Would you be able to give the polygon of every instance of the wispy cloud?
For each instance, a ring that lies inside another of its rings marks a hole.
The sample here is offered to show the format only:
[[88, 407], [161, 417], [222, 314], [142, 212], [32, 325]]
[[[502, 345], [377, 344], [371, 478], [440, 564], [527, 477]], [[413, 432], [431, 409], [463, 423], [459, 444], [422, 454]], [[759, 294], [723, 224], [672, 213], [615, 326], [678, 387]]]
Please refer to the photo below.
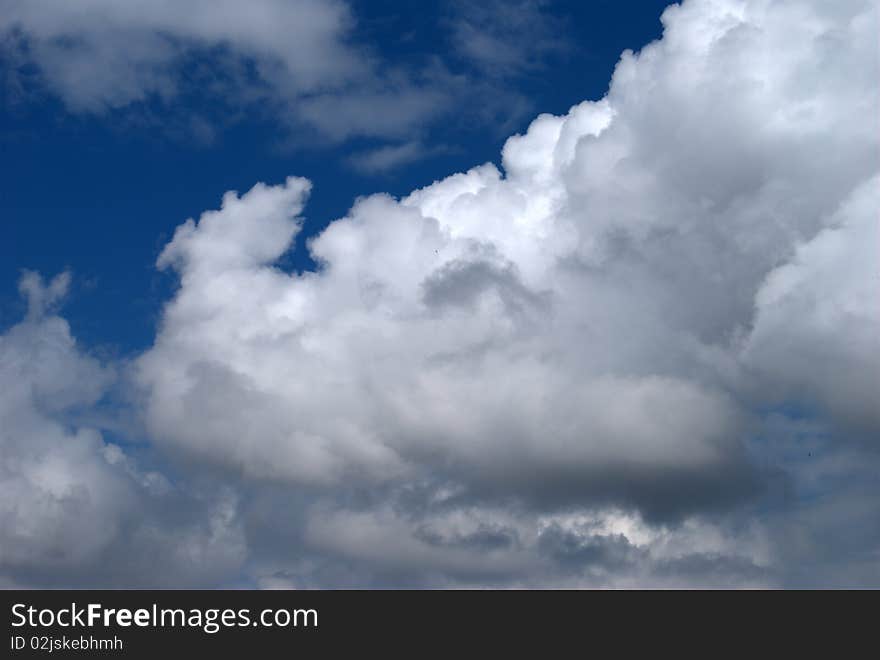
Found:
[[551, 3], [544, 0], [490, 0], [482, 3], [458, 2], [454, 4], [454, 12], [450, 21], [453, 43], [458, 55], [490, 75], [499, 77], [537, 71], [545, 65], [547, 56], [564, 54], [571, 47], [564, 22], [548, 10]]
[[404, 143], [388, 145], [369, 150], [358, 152], [351, 156], [348, 161], [353, 168], [365, 174], [384, 174], [409, 164], [436, 156], [451, 153], [453, 149], [444, 145], [428, 147], [419, 141], [412, 141]]

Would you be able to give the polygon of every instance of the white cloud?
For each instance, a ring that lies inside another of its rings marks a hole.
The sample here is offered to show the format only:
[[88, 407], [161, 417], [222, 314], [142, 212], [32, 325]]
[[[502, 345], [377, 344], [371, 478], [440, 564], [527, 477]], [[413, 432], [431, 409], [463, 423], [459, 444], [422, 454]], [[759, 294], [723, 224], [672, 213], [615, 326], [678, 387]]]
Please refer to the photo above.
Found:
[[60, 296], [67, 286], [68, 275], [60, 275], [44, 287], [36, 275], [29, 273], [22, 279], [21, 288], [29, 294], [31, 302], [28, 320], [10, 330], [0, 338], [0, 385], [2, 389], [0, 439], [3, 448], [2, 497], [3, 538], [0, 565], [75, 563], [99, 551], [112, 535], [127, 493], [102, 456], [104, 447], [97, 432], [87, 428], [69, 430], [40, 410], [55, 411], [94, 404], [107, 384], [110, 375], [95, 362], [76, 353], [67, 324], [58, 317], [42, 318], [42, 308], [45, 303]]
[[[168, 441], [247, 471], [320, 481], [350, 478], [349, 469], [382, 479], [444, 464], [470, 482], [492, 481], [516, 492], [530, 473], [575, 493], [653, 501], [672, 484], [693, 479], [710, 493], [726, 495], [725, 475], [740, 483], [749, 473], [742, 448], [745, 415], [728, 393], [729, 373], [718, 373], [717, 360], [736, 360], [730, 341], [750, 325], [753, 301], [764, 278], [802, 242], [829, 224], [832, 210], [877, 167], [877, 142], [861, 118], [877, 99], [858, 74], [829, 88], [818, 84], [815, 70], [836, 71], [872, 49], [868, 21], [852, 12], [801, 20], [783, 33], [775, 28], [806, 8], [702, 1], [667, 11], [665, 39], [621, 60], [606, 100], [577, 106], [565, 117], [542, 116], [504, 147], [504, 176], [490, 164], [434, 184], [398, 202], [382, 195], [366, 198], [311, 242], [312, 255], [323, 265], [321, 271], [292, 277], [270, 266], [291, 244], [307, 185], [301, 180], [225, 198], [223, 208], [181, 228], [160, 259], [160, 265], [176, 264], [183, 287], [169, 309], [155, 346], [142, 360], [142, 378], [151, 393], [151, 419]], [[842, 154], [833, 178], [816, 163], [823, 153]], [[652, 484], [644, 493], [617, 493], [615, 483]], [[227, 396], [244, 404], [215, 406]]]
[[[322, 269], [295, 277], [271, 267], [295, 236], [307, 186], [301, 179], [225, 198], [223, 208], [181, 228], [159, 260], [179, 270], [183, 287], [169, 307], [155, 346], [140, 361], [140, 380], [148, 394], [148, 423], [165, 446], [255, 478], [334, 489], [383, 487], [436, 479], [453, 484], [465, 501], [515, 501], [527, 508], [622, 506], [639, 510], [651, 520], [683, 520], [749, 499], [764, 479], [745, 447], [759, 427], [762, 403], [753, 404], [755, 382], [782, 380], [819, 390], [844, 417], [872, 413], [874, 332], [846, 321], [866, 313], [876, 289], [873, 252], [853, 260], [844, 238], [868, 244], [873, 196], [856, 201], [859, 224], [847, 231], [833, 212], [878, 169], [877, 136], [864, 118], [875, 115], [878, 97], [867, 81], [877, 68], [870, 22], [876, 7], [855, 3], [830, 11], [821, 6], [707, 1], [668, 9], [665, 37], [638, 54], [624, 53], [606, 99], [577, 106], [565, 117], [542, 116], [503, 148], [504, 175], [490, 164], [447, 178], [398, 201], [381, 194], [364, 199], [309, 244]], [[395, 553], [344, 541], [355, 527], [378, 524], [368, 537], [399, 539], [407, 561], [433, 563], [438, 550], [381, 527], [405, 524], [365, 510], [311, 525], [311, 540], [381, 557]], [[845, 388], [784, 355], [803, 334], [805, 350], [821, 351], [828, 365], [848, 364]], [[825, 313], [812, 298], [830, 299], [845, 276], [858, 287]], [[817, 263], [815, 275], [800, 272], [827, 249], [851, 266]], [[439, 571], [459, 566], [459, 547]], [[736, 565], [757, 580], [756, 562]], [[836, 154], [833, 173], [824, 165], [826, 154]], [[828, 326], [816, 335], [816, 314]], [[795, 279], [802, 293], [786, 292]]]
[[[99, 430], [76, 422], [77, 411], [94, 407], [114, 380], [113, 372], [79, 350], [64, 319], [46, 314], [48, 305], [61, 301], [71, 278], [65, 273], [44, 284], [38, 275], [26, 272], [20, 283], [29, 300], [28, 318], [0, 336], [0, 451], [0, 578], [11, 585], [59, 585], [214, 584], [239, 566], [243, 550], [236, 519], [222, 513], [235, 501], [202, 504], [171, 487], [160, 473], [141, 471], [119, 446], [106, 442]], [[165, 574], [156, 576], [151, 567], [158, 557], [163, 559]], [[168, 516], [166, 507], [177, 507], [177, 519]]]
[[[203, 143], [212, 141], [219, 122], [232, 121], [244, 110], [277, 120], [285, 143], [334, 143], [358, 136], [411, 142], [453, 111], [475, 117], [481, 125], [522, 119], [526, 99], [502, 83], [499, 71], [452, 72], [441, 55], [396, 62], [382, 56], [380, 45], [371, 42], [370, 24], [360, 25], [354, 8], [345, 0], [254, 0], [243, 4], [234, 0], [162, 0], [146, 3], [124, 0], [0, 0], [0, 52], [4, 57], [3, 85], [16, 101], [50, 93], [59, 97], [71, 112], [100, 114], [125, 112], [149, 122], [155, 106], [163, 109], [162, 126], [172, 134], [185, 134]], [[510, 22], [510, 11], [482, 16], [479, 29], [492, 33]], [[461, 42], [457, 23], [447, 25], [438, 38]], [[207, 109], [194, 109], [193, 98]], [[467, 39], [476, 43], [480, 38], [475, 34]]]
[[5, 36], [5, 51], [15, 62], [36, 64], [45, 83], [75, 112], [100, 112], [158, 98], [170, 104], [191, 83], [212, 94], [214, 105], [260, 99], [291, 124], [304, 124], [329, 139], [343, 139], [351, 135], [400, 136], [428, 121], [446, 107], [448, 94], [441, 83], [421, 82], [409, 72], [389, 66], [355, 40], [355, 18], [344, 0], [255, 0], [244, 4], [233, 0], [163, 0], [148, 3], [108, 0], [1, 0], [0, 5], [0, 36]]
[[[310, 184], [299, 178], [224, 196], [222, 206], [180, 226], [157, 264], [177, 270], [181, 287], [168, 304], [154, 346], [137, 359], [133, 376], [144, 398], [144, 422], [153, 443], [199, 479], [221, 474], [247, 496], [239, 514], [249, 540], [251, 578], [262, 584], [674, 584], [725, 585], [786, 583], [786, 559], [815, 557], [827, 551], [814, 539], [795, 544], [785, 533], [788, 486], [834, 488], [834, 480], [812, 480], [814, 467], [785, 455], [802, 441], [774, 407], [791, 397], [820, 419], [822, 461], [841, 462], [862, 451], [870, 464], [877, 447], [850, 441], [850, 429], [876, 430], [877, 327], [876, 177], [879, 169], [876, 3], [690, 1], [666, 11], [664, 39], [621, 58], [606, 98], [577, 105], [564, 117], [544, 115], [503, 147], [503, 173], [491, 163], [448, 177], [399, 200], [381, 194], [365, 198], [308, 244], [320, 270], [292, 276], [273, 265], [295, 240]], [[828, 528], [829, 511], [859, 505], [863, 521], [877, 508], [857, 489], [798, 515]], [[867, 534], [860, 566], [869, 566], [880, 540]], [[749, 504], [758, 496], [773, 512], [760, 520]], [[845, 568], [819, 561], [825, 578]]]
[[258, 0], [245, 6], [238, 2], [193, 0], [185, 2], [113, 2], [106, 0], [80, 0], [76, 2], [4, 0], [3, 26], [23, 31], [29, 41], [29, 46], [52, 84], [57, 85], [66, 100], [78, 109], [92, 109], [96, 104], [113, 106], [139, 99], [150, 92], [169, 93], [174, 86], [170, 65], [189, 48], [225, 45], [255, 59], [261, 67], [278, 66], [293, 88], [306, 93], [355, 78], [364, 63], [342, 43], [352, 19], [344, 2]]

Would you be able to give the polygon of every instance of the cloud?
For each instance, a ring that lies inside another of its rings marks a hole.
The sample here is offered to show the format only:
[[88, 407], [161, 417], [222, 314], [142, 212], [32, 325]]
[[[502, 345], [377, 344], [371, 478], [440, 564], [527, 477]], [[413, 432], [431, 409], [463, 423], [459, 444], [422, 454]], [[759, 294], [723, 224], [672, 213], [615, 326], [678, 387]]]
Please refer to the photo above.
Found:
[[68, 292], [71, 279], [70, 273], [65, 271], [54, 278], [45, 286], [39, 273], [25, 270], [19, 281], [19, 293], [27, 299], [28, 318], [40, 318], [62, 301]]
[[[545, 330], [564, 302], [564, 292], [529, 284], [491, 239], [451, 235], [453, 229], [417, 210], [415, 197], [401, 204], [381, 195], [366, 199], [312, 242], [312, 254], [324, 266], [318, 273], [292, 277], [268, 266], [289, 246], [308, 187], [302, 179], [292, 179], [278, 188], [259, 185], [244, 196], [226, 195], [222, 209], [182, 226], [159, 259], [160, 266], [174, 265], [182, 276], [182, 289], [168, 308], [156, 344], [140, 361], [140, 379], [148, 391], [148, 420], [154, 435], [178, 449], [257, 477], [327, 485], [353, 480], [379, 483], [402, 476], [450, 470], [472, 490], [500, 496], [523, 495], [539, 504], [597, 499], [639, 504], [662, 516], [692, 507], [694, 489], [705, 504], [747, 494], [752, 485], [742, 446], [744, 416], [718, 387], [702, 386], [676, 373], [638, 373], [634, 364], [617, 374], [584, 372], [585, 349]], [[494, 177], [500, 195], [509, 183]]]
[[[113, 371], [79, 350], [64, 319], [47, 314], [47, 305], [60, 303], [71, 277], [65, 272], [46, 284], [34, 273], [24, 274], [20, 288], [30, 299], [27, 318], [0, 336], [0, 443], [3, 459], [0, 475], [0, 578], [8, 586], [115, 585], [163, 584], [167, 586], [214, 584], [236, 569], [242, 559], [242, 542], [234, 515], [234, 498], [216, 502], [202, 502], [171, 485], [161, 473], [141, 470], [119, 445], [105, 441], [100, 430], [77, 422], [77, 411], [93, 409], [116, 378]], [[160, 560], [165, 574], [158, 576], [152, 568]]]
[[407, 164], [423, 159], [427, 155], [437, 151], [426, 149], [423, 144], [417, 141], [411, 141], [396, 145], [388, 145], [371, 150], [357, 153], [350, 157], [349, 162], [354, 169], [367, 174], [373, 174], [384, 173]]
[[572, 46], [567, 41], [565, 23], [547, 10], [549, 3], [543, 0], [518, 0], [514, 2], [491, 0], [483, 3], [453, 2], [453, 15], [450, 19], [453, 44], [458, 55], [492, 76], [509, 76], [540, 69], [548, 56], [563, 53]]
[[876, 394], [880, 389], [880, 365], [871, 357], [880, 356], [880, 307], [877, 302], [880, 291], [880, 259], [876, 250], [880, 240], [877, 210], [880, 206], [880, 177], [874, 177], [858, 188], [846, 199], [827, 227], [799, 247], [790, 261], [769, 273], [756, 298], [757, 311], [753, 330], [744, 351], [746, 360], [780, 391], [778, 396], [822, 407], [842, 426], [843, 436], [861, 439], [880, 435], [880, 413], [876, 405]]
[[[501, 161], [450, 176], [399, 199], [381, 194], [363, 198], [307, 245], [319, 269], [292, 275], [276, 265], [297, 238], [311, 184], [301, 177], [224, 195], [221, 206], [181, 225], [157, 261], [181, 278], [153, 344], [130, 368], [150, 445], [194, 482], [234, 484], [220, 528], [247, 559], [247, 579], [264, 586], [487, 585], [554, 586], [732, 586], [876, 583], [877, 535], [858, 531], [875, 515], [876, 413], [878, 262], [876, 217], [878, 172], [876, 3], [689, 1], [664, 12], [664, 39], [622, 56], [605, 99], [578, 104], [563, 116], [542, 115], [504, 145]], [[31, 299], [52, 301], [51, 286]], [[845, 511], [848, 525], [833, 523]]]
[[137, 100], [150, 93], [170, 94], [175, 86], [173, 63], [189, 49], [223, 45], [254, 58], [262, 68], [278, 67], [278, 73], [286, 77], [292, 89], [305, 92], [346, 81], [356, 75], [362, 65], [342, 41], [353, 20], [343, 2], [259, 0], [245, 8], [236, 2], [160, 2], [142, 6], [127, 2], [119, 3], [102, 0], [24, 2], [5, 0], [4, 27], [24, 33], [29, 48], [50, 81], [75, 109], [90, 110], [102, 105], [116, 106]]
[[[245, 5], [231, 0], [139, 3], [94, 0], [25, 2], [14, 0], [0, 2], [0, 35], [5, 35], [5, 50], [16, 62], [36, 64], [46, 85], [74, 112], [99, 113], [157, 99], [170, 105], [191, 86], [211, 93], [213, 105], [248, 103], [259, 99], [292, 125], [304, 124], [327, 139], [338, 140], [352, 135], [399, 136], [433, 118], [446, 105], [449, 91], [384, 62], [354, 38], [356, 22], [350, 7], [341, 0], [258, 0]], [[384, 105], [386, 112], [364, 112]]]
[[[244, 5], [234, 0], [188, 0], [151, 2], [147, 5], [109, 0], [0, 0], [0, 51], [4, 56], [3, 79], [9, 102], [20, 102], [35, 93], [57, 95], [74, 114], [108, 114], [159, 123], [152, 115], [163, 110], [162, 125], [173, 134], [193, 134], [198, 141], [209, 144], [219, 123], [233, 121], [245, 110], [277, 119], [288, 143], [310, 142], [334, 144], [357, 136], [404, 142], [415, 140], [452, 112], [468, 115], [482, 125], [519, 120], [523, 117], [524, 97], [501, 84], [496, 69], [452, 73], [453, 58], [432, 52], [410, 62], [396, 62], [384, 57], [379, 44], [369, 42], [369, 26], [359, 25], [355, 10], [344, 0], [255, 0]], [[460, 22], [455, 22], [442, 37], [461, 43]], [[510, 23], [510, 11], [493, 11], [504, 24]], [[492, 29], [493, 22], [482, 16], [479, 29]], [[202, 110], [193, 110], [194, 98]]]
[[[327, 558], [321, 570], [331, 584], [352, 584], [352, 578], [340, 567], [327, 568], [326, 563], [356, 562], [361, 567], [358, 586], [404, 585], [418, 587], [477, 585], [528, 587], [656, 587], [687, 584], [694, 586], [740, 586], [773, 584], [768, 541], [759, 529], [725, 530], [709, 522], [693, 520], [676, 528], [648, 525], [632, 514], [612, 509], [534, 516], [506, 508], [458, 507], [454, 510], [421, 512], [416, 521], [386, 508], [358, 512], [317, 509], [307, 528], [307, 540]], [[307, 585], [316, 575], [293, 572], [286, 575], [289, 584]]]

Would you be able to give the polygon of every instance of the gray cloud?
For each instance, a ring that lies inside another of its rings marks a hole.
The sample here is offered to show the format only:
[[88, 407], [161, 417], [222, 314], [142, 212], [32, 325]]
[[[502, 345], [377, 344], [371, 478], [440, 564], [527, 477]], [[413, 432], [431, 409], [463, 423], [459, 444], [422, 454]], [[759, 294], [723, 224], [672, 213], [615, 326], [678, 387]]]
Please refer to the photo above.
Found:
[[304, 93], [340, 85], [356, 78], [366, 64], [343, 42], [353, 21], [344, 2], [286, 1], [264, 0], [244, 6], [235, 2], [156, 2], [145, 5], [128, 2], [108, 2], [104, 0], [20, 2], [16, 0], [4, 0], [3, 26], [21, 32], [27, 40], [27, 47], [47, 77], [74, 109], [90, 110], [127, 104], [151, 94], [172, 95], [177, 85], [173, 65], [190, 49], [224, 45], [254, 59], [264, 75], [277, 76], [293, 93]]
[[[346, 0], [257, 0], [243, 4], [234, 0], [184, 0], [143, 3], [108, 0], [1, 0], [0, 5], [0, 50], [4, 55], [4, 83], [11, 99], [20, 101], [36, 90], [57, 95], [72, 112], [100, 114], [124, 109], [129, 113], [114, 115], [150, 122], [152, 103], [184, 112], [185, 117], [162, 117], [172, 133], [191, 135], [203, 143], [211, 142], [219, 122], [231, 121], [245, 109], [275, 116], [289, 144], [305, 140], [334, 143], [358, 136], [394, 142], [378, 152], [354, 158], [356, 166], [374, 171], [429, 155], [433, 149], [414, 150], [420, 136], [440, 119], [474, 106], [469, 115], [488, 125], [522, 118], [524, 99], [498, 82], [500, 77], [491, 71], [453, 73], [438, 56], [419, 63], [392, 63], [379, 56]], [[195, 90], [204, 95], [213, 117], [181, 108]], [[448, 26], [449, 37], [460, 42], [460, 21]], [[492, 30], [496, 22], [483, 17], [480, 29]], [[498, 12], [498, 24], [509, 22], [509, 12]], [[468, 43], [481, 41], [475, 33], [465, 39]]]

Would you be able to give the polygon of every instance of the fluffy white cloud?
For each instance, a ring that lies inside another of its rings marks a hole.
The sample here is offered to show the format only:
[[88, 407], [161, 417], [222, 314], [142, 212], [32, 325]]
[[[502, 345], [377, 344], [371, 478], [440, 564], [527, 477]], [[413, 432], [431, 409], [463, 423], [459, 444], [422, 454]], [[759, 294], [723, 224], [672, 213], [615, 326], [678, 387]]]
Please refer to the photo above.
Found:
[[[195, 476], [238, 484], [240, 521], [248, 540], [250, 576], [261, 585], [370, 584], [757, 584], [864, 579], [876, 565], [877, 535], [861, 534], [857, 573], [820, 557], [852, 552], [852, 545], [822, 542], [834, 513], [851, 509], [850, 521], [865, 521], [878, 512], [864, 473], [845, 492], [836, 485], [853, 464], [876, 465], [878, 348], [877, 176], [879, 171], [877, 3], [692, 0], [666, 10], [664, 39], [621, 58], [605, 99], [576, 106], [564, 117], [544, 115], [504, 146], [501, 171], [491, 163], [448, 177], [398, 200], [383, 194], [365, 198], [308, 244], [319, 270], [291, 275], [274, 265], [295, 240], [310, 184], [299, 178], [224, 196], [222, 206], [180, 226], [157, 263], [180, 275], [180, 288], [168, 304], [154, 346], [137, 359], [133, 371], [150, 440]], [[820, 430], [808, 434], [785, 412], [792, 401]], [[792, 558], [817, 567], [817, 576], [793, 575], [786, 564]], [[809, 504], [791, 504], [790, 493], [810, 492]], [[817, 461], [806, 461], [801, 448], [815, 445]]]
[[[158, 261], [179, 271], [182, 287], [168, 308], [156, 344], [139, 362], [149, 427], [164, 446], [255, 479], [341, 490], [427, 482], [455, 491], [454, 502], [515, 502], [526, 511], [559, 507], [626, 507], [652, 520], [685, 520], [753, 496], [766, 478], [748, 449], [774, 382], [806, 389], [850, 422], [877, 414], [869, 402], [876, 392], [876, 256], [872, 243], [878, 158], [877, 133], [867, 119], [877, 112], [874, 4], [737, 3], [715, 0], [667, 9], [664, 39], [620, 60], [606, 99], [577, 106], [565, 117], [542, 116], [504, 146], [503, 173], [490, 164], [449, 177], [398, 201], [382, 194], [364, 199], [309, 244], [321, 270], [294, 276], [271, 266], [293, 241], [309, 185], [301, 179], [225, 197], [223, 207], [181, 227]], [[450, 556], [413, 535], [426, 523], [365, 509], [309, 522], [307, 541], [371, 557], [406, 555], [401, 561], [483, 570], [487, 561], [458, 547]], [[397, 551], [351, 540], [395, 538]], [[754, 579], [754, 557], [737, 566]], [[522, 569], [534, 555], [506, 557]]]
[[[234, 514], [234, 497], [203, 504], [180, 492], [158, 472], [140, 470], [118, 445], [106, 442], [99, 430], [77, 421], [77, 412], [93, 408], [113, 381], [114, 373], [78, 349], [66, 321], [50, 312], [65, 295], [71, 278], [63, 273], [45, 285], [35, 273], [25, 273], [20, 288], [29, 300], [28, 318], [0, 336], [0, 493], [0, 582], [11, 585], [60, 585], [213, 584], [227, 577], [242, 561], [243, 543]], [[178, 507], [176, 519], [166, 514], [166, 507]], [[155, 573], [157, 558], [164, 562], [162, 574]]]
[[[168, 308], [156, 345], [141, 361], [142, 378], [150, 393], [150, 422], [167, 442], [254, 474], [329, 483], [356, 475], [379, 480], [447, 468], [471, 485], [520, 493], [526, 481], [536, 490], [632, 499], [647, 507], [685, 484], [700, 484], [701, 499], [728, 494], [727, 477], [741, 485], [749, 472], [742, 448], [746, 416], [729, 392], [736, 375], [735, 339], [750, 326], [754, 297], [770, 271], [831, 222], [830, 214], [877, 166], [877, 139], [863, 119], [877, 98], [858, 73], [825, 86], [815, 71], [836, 72], [872, 54], [870, 11], [858, 13], [859, 4], [788, 20], [809, 9], [781, 4], [701, 2], [667, 10], [665, 39], [621, 60], [606, 100], [576, 106], [567, 117], [540, 116], [525, 135], [511, 138], [503, 152], [504, 176], [491, 164], [442, 180], [399, 201], [380, 195], [366, 198], [309, 244], [322, 269], [296, 277], [271, 266], [291, 244], [308, 185], [298, 178], [276, 187], [258, 186], [242, 197], [227, 194], [222, 209], [181, 227], [158, 261], [181, 272], [182, 289]], [[840, 154], [833, 177], [819, 162], [823, 153]]]
[[114, 533], [114, 528], [128, 493], [103, 456], [104, 446], [97, 432], [87, 428], [69, 429], [40, 412], [42, 407], [53, 412], [96, 403], [110, 376], [95, 362], [76, 353], [66, 322], [56, 317], [43, 318], [45, 307], [65, 294], [69, 279], [66, 275], [58, 276], [46, 288], [33, 273], [22, 278], [21, 288], [30, 298], [29, 319], [0, 337], [0, 381], [2, 385], [0, 441], [3, 447], [2, 496], [3, 539], [0, 563], [10, 565], [77, 562], [99, 550]]

